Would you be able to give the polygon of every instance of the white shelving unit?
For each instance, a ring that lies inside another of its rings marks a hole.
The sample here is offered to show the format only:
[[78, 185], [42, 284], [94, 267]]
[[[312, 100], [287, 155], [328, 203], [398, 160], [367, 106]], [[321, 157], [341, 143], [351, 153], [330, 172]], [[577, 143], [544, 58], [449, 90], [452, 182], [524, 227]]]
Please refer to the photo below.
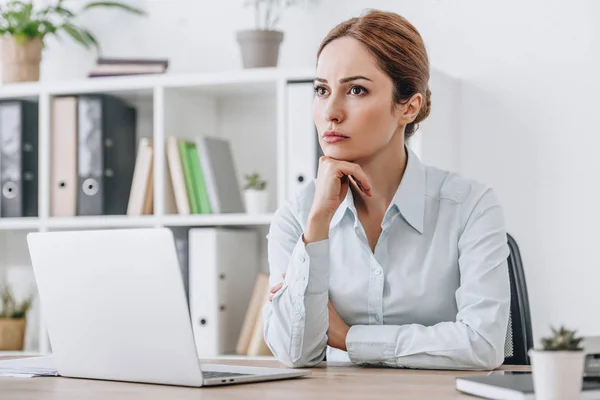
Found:
[[[20, 279], [31, 269], [25, 240], [28, 232], [41, 231], [151, 227], [241, 226], [266, 229], [272, 219], [273, 213], [286, 196], [286, 158], [281, 150], [285, 148], [285, 99], [287, 82], [291, 80], [311, 80], [314, 72], [310, 70], [286, 70], [275, 68], [268, 68], [203, 74], [156, 75], [13, 84], [0, 86], [0, 100], [25, 99], [39, 102], [39, 174], [38, 217], [16, 218], [0, 218], [0, 279], [16, 268]], [[137, 138], [152, 137], [154, 144], [154, 214], [131, 217], [125, 215], [105, 216], [82, 216], [59, 218], [50, 215], [51, 121], [52, 99], [57, 96], [103, 93], [122, 98], [137, 108]], [[231, 140], [240, 186], [246, 173], [257, 171], [267, 180], [270, 194], [270, 208], [268, 213], [259, 215], [240, 214], [176, 215], [164, 145], [166, 138], [171, 135], [191, 139], [204, 135], [223, 137]], [[43, 321], [42, 310], [37, 309], [29, 315], [25, 352], [47, 353], [50, 349]]]
[[[24, 280], [28, 271], [32, 274], [26, 243], [26, 233], [36, 231], [152, 227], [249, 226], [264, 230], [270, 224], [275, 210], [287, 198], [294, 172], [288, 165], [289, 148], [286, 139], [288, 81], [310, 81], [314, 76], [314, 69], [291, 70], [268, 68], [212, 73], [103, 78], [68, 81], [15, 84], [0, 86], [0, 99], [30, 99], [39, 103], [39, 174], [38, 217], [18, 218], [0, 218], [0, 276], [15, 276], [14, 280]], [[50, 167], [51, 109], [52, 99], [57, 96], [102, 93], [121, 97], [138, 109], [137, 138], [152, 137], [154, 144], [154, 215], [130, 217], [124, 215], [112, 216], [80, 216], [69, 218], [57, 218], [50, 215]], [[175, 214], [164, 145], [170, 135], [192, 139], [204, 134], [230, 139], [240, 183], [246, 173], [257, 171], [269, 182], [270, 208], [268, 213], [263, 215], [231, 214], [197, 215], [184, 216]], [[429, 117], [409, 144], [425, 162], [443, 168], [459, 170], [459, 144], [461, 91], [457, 81], [433, 69], [432, 76], [433, 107]], [[30, 313], [25, 352], [47, 353], [50, 349], [43, 321], [42, 310]], [[307, 114], [304, 107], [299, 113]]]

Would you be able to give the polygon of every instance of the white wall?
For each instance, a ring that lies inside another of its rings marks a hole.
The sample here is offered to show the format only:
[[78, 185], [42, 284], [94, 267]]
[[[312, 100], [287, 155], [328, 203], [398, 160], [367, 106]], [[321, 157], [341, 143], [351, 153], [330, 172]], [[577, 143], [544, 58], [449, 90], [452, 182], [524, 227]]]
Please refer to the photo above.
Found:
[[[319, 41], [334, 25], [368, 7], [385, 9], [401, 13], [414, 23], [424, 36], [433, 67], [465, 80], [463, 127], [460, 142], [460, 171], [493, 186], [505, 208], [508, 227], [521, 246], [529, 288], [535, 337], [547, 333], [549, 323], [564, 323], [586, 334], [600, 334], [600, 289], [600, 264], [598, 260], [600, 209], [597, 205], [600, 137], [597, 130], [600, 125], [596, 91], [600, 89], [600, 80], [596, 76], [600, 60], [600, 39], [596, 21], [600, 20], [600, 2], [593, 0], [487, 0], [391, 0], [349, 1], [321, 0], [321, 5], [308, 11], [298, 9], [288, 12], [280, 25], [287, 32], [280, 59], [281, 67], [312, 66]], [[100, 38], [106, 56], [167, 57], [171, 60], [171, 72], [208, 71], [240, 68], [240, 58], [234, 34], [237, 29], [251, 27], [253, 20], [251, 9], [242, 7], [243, 0], [220, 1], [176, 0], [135, 1], [131, 4], [141, 5], [151, 13], [149, 18], [141, 19], [115, 12], [96, 11], [81, 19]], [[68, 41], [50, 41], [44, 59], [41, 79], [64, 79], [84, 77], [94, 61], [93, 55]], [[81, 0], [72, 0], [67, 4], [81, 4]], [[437, 104], [434, 91], [433, 108]]]

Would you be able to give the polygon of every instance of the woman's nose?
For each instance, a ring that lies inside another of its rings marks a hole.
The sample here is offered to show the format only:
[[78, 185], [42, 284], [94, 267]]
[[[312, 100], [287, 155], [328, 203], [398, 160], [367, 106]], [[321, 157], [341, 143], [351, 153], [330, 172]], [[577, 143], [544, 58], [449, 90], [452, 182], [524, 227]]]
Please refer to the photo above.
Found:
[[334, 100], [330, 100], [327, 105], [324, 111], [324, 115], [325, 119], [329, 122], [340, 123], [344, 118], [344, 113], [343, 109], [339, 103]]

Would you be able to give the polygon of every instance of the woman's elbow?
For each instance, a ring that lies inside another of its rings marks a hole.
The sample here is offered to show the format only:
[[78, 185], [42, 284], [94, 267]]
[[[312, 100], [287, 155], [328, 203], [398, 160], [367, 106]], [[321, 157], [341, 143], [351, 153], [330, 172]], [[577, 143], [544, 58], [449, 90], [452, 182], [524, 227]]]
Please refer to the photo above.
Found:
[[324, 360], [324, 352], [319, 354], [311, 353], [306, 353], [300, 352], [299, 354], [295, 355], [284, 346], [278, 345], [272, 341], [265, 337], [267, 346], [277, 361], [290, 368], [307, 368], [316, 366]]
[[485, 342], [487, 343], [473, 350], [471, 361], [471, 368], [477, 370], [493, 370], [499, 367], [503, 364], [505, 359], [504, 350], [504, 343], [497, 343], [493, 344]]
[[318, 364], [322, 362], [323, 358], [319, 357], [320, 358], [309, 359], [302, 357], [296, 359], [292, 359], [288, 354], [284, 354], [279, 356], [274, 356], [278, 361], [287, 367], [292, 368], [309, 368], [317, 366]]

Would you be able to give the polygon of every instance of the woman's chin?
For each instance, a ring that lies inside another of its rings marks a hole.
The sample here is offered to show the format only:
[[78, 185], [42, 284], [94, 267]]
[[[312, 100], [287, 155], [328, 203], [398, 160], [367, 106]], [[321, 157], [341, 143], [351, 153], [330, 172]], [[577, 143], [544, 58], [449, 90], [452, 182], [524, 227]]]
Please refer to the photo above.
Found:
[[360, 156], [357, 151], [354, 151], [350, 149], [344, 149], [339, 147], [333, 146], [326, 146], [322, 149], [325, 156], [338, 160], [351, 161], [358, 159]]

